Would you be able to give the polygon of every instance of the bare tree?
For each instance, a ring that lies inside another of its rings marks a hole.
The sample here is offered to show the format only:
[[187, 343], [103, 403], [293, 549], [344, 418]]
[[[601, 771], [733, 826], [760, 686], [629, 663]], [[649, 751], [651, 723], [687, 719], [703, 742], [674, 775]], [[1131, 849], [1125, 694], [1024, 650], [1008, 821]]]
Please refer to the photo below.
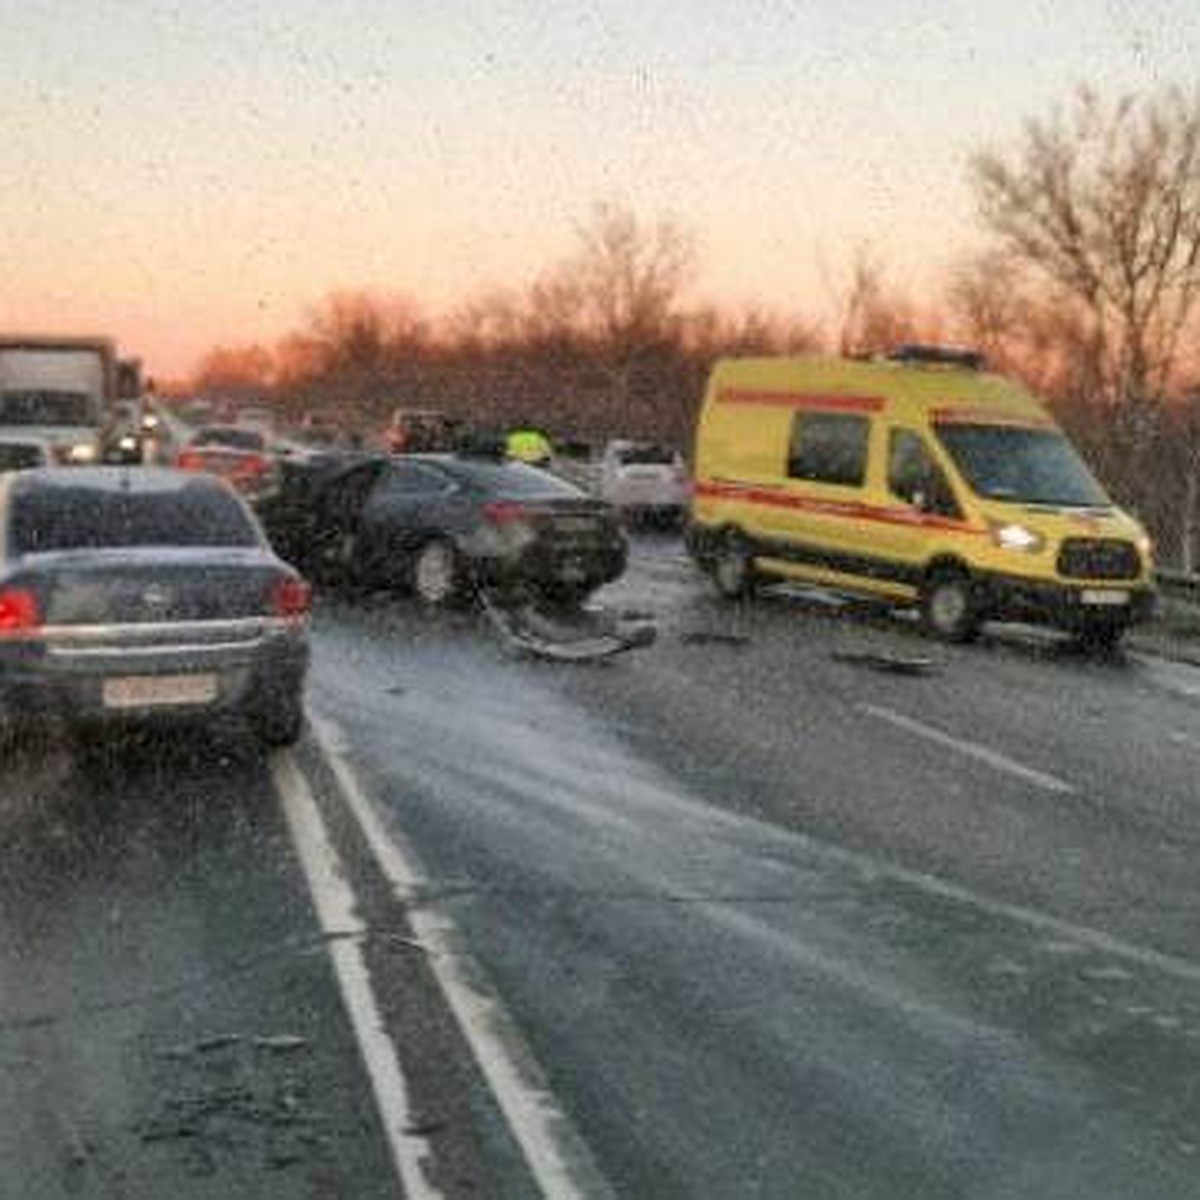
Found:
[[194, 373], [191, 385], [196, 392], [235, 400], [260, 399], [271, 391], [276, 372], [276, 361], [270, 350], [256, 343], [232, 346], [217, 346], [207, 352]]
[[920, 313], [914, 303], [890, 284], [882, 261], [866, 246], [860, 246], [856, 252], [848, 280], [842, 288], [836, 289], [838, 316], [836, 342], [840, 355], [849, 356], [885, 352], [902, 343], [923, 340], [938, 340], [938, 321]]
[[666, 217], [647, 227], [631, 210], [602, 202], [594, 207], [590, 222], [577, 227], [578, 253], [566, 264], [567, 275], [578, 291], [580, 311], [589, 331], [610, 345], [638, 345], [669, 335], [682, 291], [691, 280], [696, 260], [693, 239], [676, 221]]
[[1182, 451], [1183, 489], [1180, 524], [1180, 565], [1186, 573], [1195, 574], [1200, 556], [1200, 387], [1192, 387], [1174, 413], [1179, 435], [1178, 440]]
[[1144, 99], [1127, 97], [1107, 106], [1090, 89], [1080, 89], [1068, 113], [1057, 109], [1047, 118], [1027, 121], [1020, 144], [1009, 157], [990, 151], [975, 155], [970, 169], [982, 219], [1002, 250], [1035, 272], [1080, 310], [1086, 321], [1093, 392], [1112, 402], [1136, 407], [1161, 398], [1171, 384], [1182, 337], [1200, 295], [1200, 95], [1187, 96], [1175, 88]]
[[692, 237], [675, 221], [666, 217], [651, 225], [644, 224], [631, 210], [604, 202], [595, 206], [588, 222], [577, 227], [577, 252], [551, 270], [533, 288], [530, 305], [534, 316], [553, 316], [575, 331], [592, 349], [598, 366], [607, 374], [613, 404], [630, 424], [637, 424], [633, 409], [635, 371], [658, 352], [677, 346], [680, 326], [679, 303], [695, 269], [695, 250]]

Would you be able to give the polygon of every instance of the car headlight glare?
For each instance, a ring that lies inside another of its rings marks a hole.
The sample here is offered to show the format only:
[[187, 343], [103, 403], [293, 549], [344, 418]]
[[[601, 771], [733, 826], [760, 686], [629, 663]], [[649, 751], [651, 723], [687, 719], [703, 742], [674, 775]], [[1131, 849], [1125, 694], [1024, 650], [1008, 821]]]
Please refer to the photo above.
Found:
[[78, 443], [71, 446], [67, 456], [70, 462], [80, 464], [93, 462], [97, 456], [97, 451], [95, 445], [91, 443]]
[[1012, 523], [992, 522], [991, 527], [991, 534], [994, 543], [1001, 548], [1018, 552], [1033, 554], [1040, 552], [1045, 547], [1045, 540], [1040, 534], [1020, 524]]

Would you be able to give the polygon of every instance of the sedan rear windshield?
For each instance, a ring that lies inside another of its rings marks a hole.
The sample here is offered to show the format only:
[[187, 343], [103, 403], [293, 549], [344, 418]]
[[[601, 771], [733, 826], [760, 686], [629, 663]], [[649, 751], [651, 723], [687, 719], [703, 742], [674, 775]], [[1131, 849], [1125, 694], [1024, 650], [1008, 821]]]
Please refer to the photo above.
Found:
[[11, 514], [10, 535], [14, 548], [20, 553], [111, 548], [154, 547], [251, 547], [259, 544], [256, 528], [238, 501], [221, 490], [207, 485], [149, 492], [130, 492], [58, 485], [15, 494]]
[[490, 495], [518, 499], [580, 498], [581, 492], [574, 486], [546, 472], [514, 462], [480, 460], [463, 460], [448, 467], [448, 472], [475, 490]]
[[229, 428], [215, 428], [201, 431], [192, 439], [190, 445], [197, 447], [211, 446], [228, 448], [253, 452], [261, 452], [265, 446], [265, 439], [261, 433], [252, 429]]
[[1034, 504], [1073, 506], [1103, 506], [1111, 503], [1100, 485], [1065, 437], [1058, 430], [981, 424], [940, 424], [936, 429], [938, 437], [967, 482], [976, 493], [987, 499]]
[[616, 454], [618, 462], [622, 465], [671, 465], [675, 463], [678, 457], [677, 452], [665, 447], [652, 446], [638, 446], [619, 449]]
[[45, 462], [45, 455], [41, 447], [32, 444], [0, 443], [0, 472], [20, 470], [40, 466]]

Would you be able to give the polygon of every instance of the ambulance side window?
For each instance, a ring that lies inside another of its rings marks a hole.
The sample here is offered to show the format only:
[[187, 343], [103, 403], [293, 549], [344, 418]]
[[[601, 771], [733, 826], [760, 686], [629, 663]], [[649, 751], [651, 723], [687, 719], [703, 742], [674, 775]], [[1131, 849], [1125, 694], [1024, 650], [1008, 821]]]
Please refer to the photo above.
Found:
[[791, 478], [848, 486], [861, 486], [865, 479], [870, 427], [868, 417], [840, 413], [798, 412], [793, 418], [789, 451], [788, 474]]
[[888, 486], [892, 494], [926, 512], [949, 517], [958, 517], [962, 515], [946, 476], [929, 451], [922, 438], [912, 430], [894, 429], [889, 433]]

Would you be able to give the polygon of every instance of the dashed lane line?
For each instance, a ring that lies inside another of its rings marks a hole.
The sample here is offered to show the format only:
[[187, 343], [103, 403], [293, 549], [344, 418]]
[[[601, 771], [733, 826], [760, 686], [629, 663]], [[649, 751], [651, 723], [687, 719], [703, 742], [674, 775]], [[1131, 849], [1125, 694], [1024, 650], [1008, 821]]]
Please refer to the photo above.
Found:
[[[432, 1151], [427, 1138], [407, 1132], [414, 1123], [407, 1085], [399, 1065], [395, 1047], [387, 1033], [371, 984], [358, 938], [342, 936], [330, 938], [328, 947], [334, 971], [373, 1089], [391, 1154], [406, 1200], [441, 1200], [443, 1193], [432, 1185], [423, 1165], [432, 1162]], [[322, 931], [328, 935], [362, 933], [357, 898], [348, 881], [307, 782], [289, 751], [272, 759], [272, 776], [298, 856], [306, 877]]]
[[1057, 777], [1027, 766], [1004, 754], [979, 743], [959, 738], [884, 706], [863, 703], [858, 705], [860, 711], [932, 743], [984, 764], [997, 771], [1008, 774], [1045, 790], [1060, 794], [1074, 794], [1077, 790], [1073, 785]]
[[414, 854], [396, 829], [386, 829], [342, 748], [346, 741], [331, 722], [310, 718], [314, 741], [334, 774], [344, 803], [357, 823], [375, 859], [397, 898], [407, 906], [407, 915], [417, 940], [430, 951], [427, 961], [522, 1154], [533, 1180], [544, 1195], [559, 1200], [606, 1200], [614, 1195], [588, 1148], [559, 1105], [514, 1020], [488, 986], [482, 972], [466, 950], [449, 914], [433, 902], [412, 903], [429, 890]]

